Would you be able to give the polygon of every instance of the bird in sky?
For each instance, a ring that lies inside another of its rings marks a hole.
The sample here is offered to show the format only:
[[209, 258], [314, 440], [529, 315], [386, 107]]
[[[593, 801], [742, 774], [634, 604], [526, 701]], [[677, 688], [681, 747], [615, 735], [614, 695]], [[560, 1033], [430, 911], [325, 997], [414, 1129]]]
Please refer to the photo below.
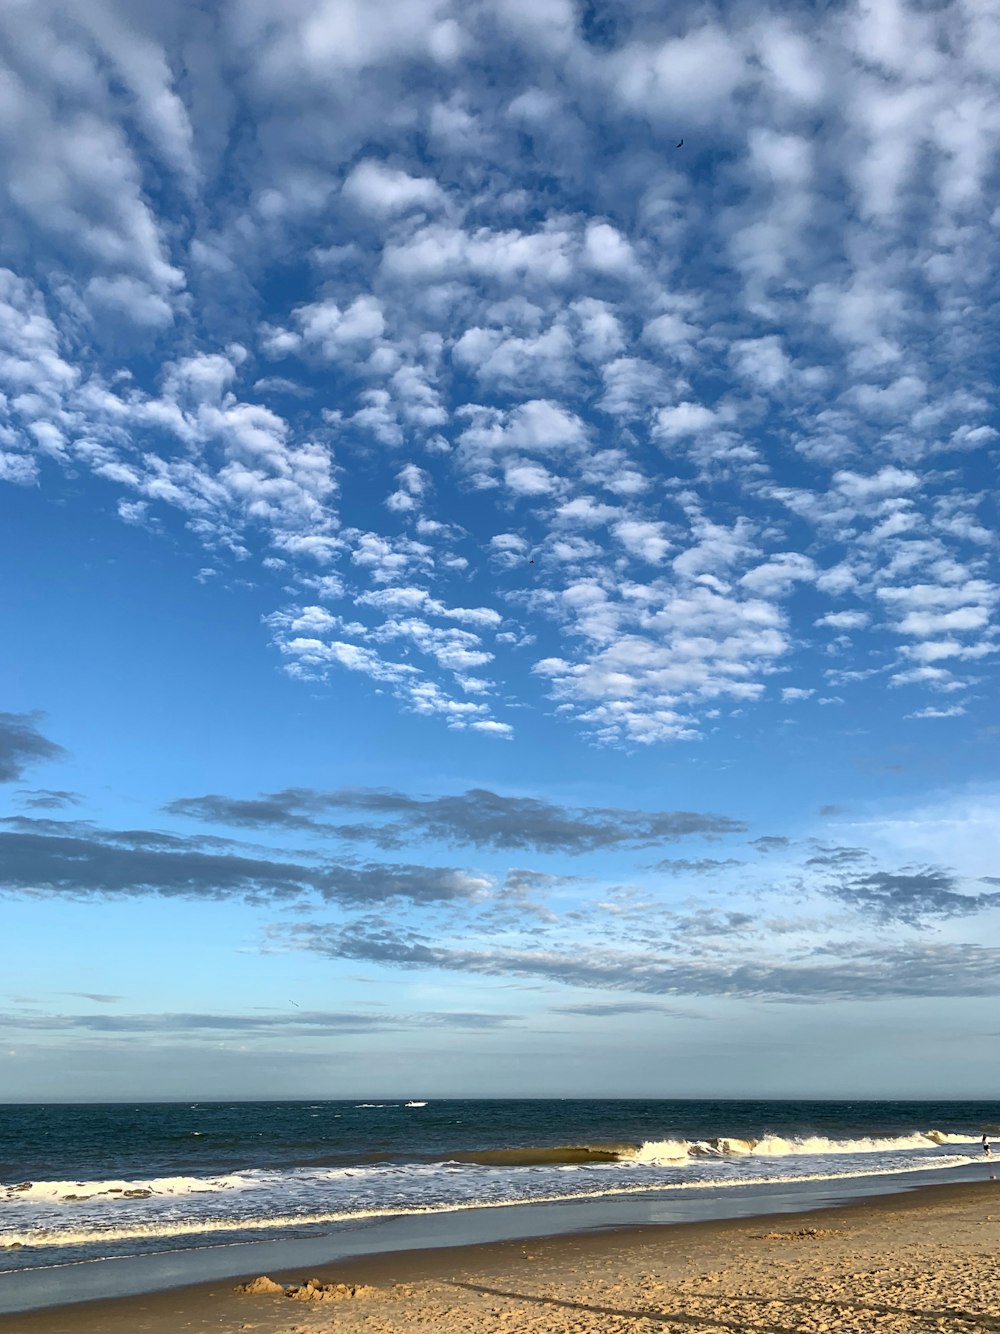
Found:
[[676, 148], [680, 148], [683, 147], [684, 141], [683, 137], [676, 145]]

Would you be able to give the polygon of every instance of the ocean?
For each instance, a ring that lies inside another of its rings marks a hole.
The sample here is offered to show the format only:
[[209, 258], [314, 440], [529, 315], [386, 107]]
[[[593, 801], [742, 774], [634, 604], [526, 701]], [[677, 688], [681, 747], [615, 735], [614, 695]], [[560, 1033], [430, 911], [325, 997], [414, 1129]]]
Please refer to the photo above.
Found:
[[981, 1102], [880, 1102], [592, 1100], [367, 1100], [329, 1101], [0, 1106], [0, 1275], [41, 1271], [93, 1261], [230, 1247], [237, 1254], [245, 1242], [344, 1237], [381, 1219], [418, 1219], [449, 1214], [482, 1219], [488, 1211], [510, 1212], [538, 1205], [581, 1204], [595, 1225], [620, 1217], [613, 1207], [624, 1199], [655, 1201], [657, 1220], [691, 1216], [684, 1202], [698, 1198], [700, 1217], [731, 1215], [719, 1202], [751, 1192], [756, 1200], [794, 1187], [805, 1200], [836, 1185], [840, 1196], [913, 1184], [914, 1174], [963, 1177], [971, 1164], [983, 1167], [982, 1133], [1000, 1135], [1000, 1104]]

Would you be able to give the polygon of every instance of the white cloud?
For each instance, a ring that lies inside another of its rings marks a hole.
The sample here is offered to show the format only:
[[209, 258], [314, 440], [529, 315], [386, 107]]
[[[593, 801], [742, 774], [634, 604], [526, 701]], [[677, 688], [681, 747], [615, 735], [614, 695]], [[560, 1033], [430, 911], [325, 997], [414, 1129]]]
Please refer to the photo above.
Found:
[[24, 455], [0, 451], [0, 479], [13, 484], [26, 486], [35, 484], [38, 479], [38, 468], [35, 460]]
[[658, 564], [662, 563], [673, 544], [665, 534], [665, 526], [662, 522], [627, 518], [622, 518], [611, 527], [614, 535], [631, 554], [651, 564]]
[[[498, 469], [526, 470], [523, 475], [541, 480], [545, 471], [542, 465], [525, 463], [521, 455], [533, 453], [557, 457], [566, 453], [577, 454], [588, 440], [588, 429], [579, 417], [559, 404], [548, 400], [530, 400], [509, 411], [466, 404], [457, 415], [468, 422], [458, 437], [460, 464], [477, 480], [488, 485]], [[546, 482], [543, 488], [546, 493], [550, 488]]]
[[612, 224], [604, 222], [590, 222], [585, 232], [583, 250], [583, 261], [589, 267], [601, 273], [623, 278], [631, 277], [637, 270], [638, 264], [630, 243]]
[[689, 359], [692, 354], [688, 344], [697, 339], [699, 332], [696, 326], [687, 321], [681, 314], [669, 312], [655, 317], [648, 322], [643, 330], [643, 339], [654, 346], [683, 359]]
[[346, 177], [342, 190], [344, 195], [363, 210], [381, 217], [387, 217], [415, 209], [429, 210], [441, 207], [444, 202], [444, 195], [439, 185], [429, 178], [412, 176], [403, 170], [389, 167], [383, 163], [369, 159], [358, 163]]
[[426, 58], [447, 64], [458, 51], [457, 39], [448, 5], [441, 0], [363, 0], [343, 0], [334, 6], [317, 3], [302, 3], [276, 10], [270, 3], [249, 3], [230, 19], [238, 45], [257, 51], [260, 67], [254, 72], [267, 89], [325, 86], [333, 70], [340, 77], [391, 66], [399, 60]]
[[526, 337], [510, 335], [505, 331], [476, 327], [465, 331], [453, 347], [453, 357], [457, 363], [473, 372], [480, 383], [492, 386], [517, 386], [523, 390], [533, 387], [562, 389], [576, 378], [576, 365], [572, 338], [564, 325], [555, 323], [546, 330]]
[[870, 614], [860, 611], [829, 612], [814, 622], [816, 626], [845, 630], [864, 629], [870, 622]]
[[713, 426], [716, 421], [716, 414], [709, 408], [701, 404], [685, 401], [675, 406], [661, 409], [656, 413], [653, 431], [654, 437], [669, 442], [691, 435], [695, 435]]
[[606, 363], [600, 370], [606, 389], [597, 404], [603, 411], [612, 415], [628, 418], [646, 416], [649, 407], [669, 395], [669, 382], [662, 369], [642, 358], [630, 357], [618, 357]]
[[821, 101], [826, 91], [827, 74], [820, 52], [801, 34], [795, 31], [788, 21], [769, 14], [762, 23], [758, 38], [757, 53], [780, 100], [789, 99], [793, 105], [812, 107]]
[[445, 222], [425, 226], [408, 239], [386, 245], [382, 264], [387, 275], [411, 281], [431, 281], [472, 276], [508, 282], [520, 278], [546, 285], [565, 283], [573, 273], [572, 255], [577, 243], [571, 232], [557, 222], [537, 232], [526, 233], [511, 229], [499, 231], [481, 227], [470, 234]]
[[715, 25], [707, 24], [683, 36], [660, 42], [636, 42], [621, 48], [608, 60], [608, 70], [615, 93], [629, 109], [657, 121], [669, 120], [671, 128], [719, 113], [736, 90], [744, 74], [746, 55], [740, 51], [738, 41]]
[[783, 349], [780, 336], [770, 335], [762, 338], [738, 340], [733, 344], [731, 354], [738, 371], [764, 392], [770, 392], [780, 388], [787, 382], [792, 372], [792, 362]]
[[740, 578], [741, 585], [753, 592], [770, 598], [785, 596], [796, 582], [814, 582], [817, 568], [811, 558], [796, 552], [781, 552], [773, 556], [766, 562], [748, 571]]
[[352, 545], [351, 560], [354, 565], [368, 572], [373, 581], [380, 584], [392, 583], [409, 576], [414, 569], [429, 568], [433, 555], [431, 548], [426, 544], [405, 537], [392, 539], [372, 532], [361, 532], [350, 530], [343, 535]]
[[620, 497], [638, 496], [650, 490], [652, 484], [650, 478], [640, 470], [635, 460], [623, 449], [604, 449], [590, 453], [582, 463], [580, 474], [582, 485], [598, 485]]
[[707, 574], [723, 575], [733, 566], [757, 555], [760, 550], [753, 544], [753, 525], [745, 518], [741, 518], [730, 528], [714, 523], [697, 513], [692, 516], [691, 528], [696, 542], [674, 559], [674, 569], [683, 577], [694, 578]]
[[589, 495], [581, 495], [560, 505], [555, 511], [557, 519], [566, 524], [586, 527], [603, 525], [616, 518], [621, 514], [617, 507], [599, 502]]
[[[942, 572], [953, 576], [953, 582], [911, 584], [878, 587], [877, 595], [890, 614], [892, 628], [897, 634], [920, 641], [904, 648], [905, 655], [926, 665], [915, 670], [936, 674], [915, 677], [911, 671], [898, 673], [893, 679], [897, 684], [918, 680], [957, 687], [961, 682], [952, 682], [945, 669], [926, 666], [949, 658], [954, 662], [979, 660], [992, 653], [995, 645], [991, 637], [993, 613], [1000, 596], [1000, 588], [985, 580], [967, 578], [961, 567]], [[972, 643], [958, 638], [973, 635]]]
[[606, 302], [587, 297], [573, 303], [572, 309], [579, 323], [578, 347], [582, 356], [588, 360], [600, 364], [610, 360], [623, 351], [626, 345], [626, 337], [621, 323], [613, 308]]
[[965, 706], [959, 704], [943, 708], [936, 708], [928, 706], [907, 715], [908, 718], [919, 719], [927, 719], [950, 718], [962, 716], [966, 713]]
[[476, 720], [468, 724], [470, 730], [500, 737], [506, 739], [512, 738], [513, 729], [510, 725], [492, 720]]
[[767, 675], [789, 647], [780, 611], [762, 599], [738, 599], [702, 585], [679, 590], [664, 582], [626, 587], [623, 601], [612, 600], [605, 589], [592, 581], [581, 581], [565, 590], [562, 607], [576, 631], [594, 645], [593, 651], [574, 663], [566, 659], [544, 659], [534, 669], [551, 682], [554, 698], [570, 705], [581, 721], [606, 742], [631, 741], [645, 744], [668, 739], [688, 739], [700, 734], [696, 709], [720, 700], [741, 701], [757, 699], [765, 689], [761, 677]]
[[163, 329], [174, 321], [174, 306], [168, 297], [142, 280], [125, 274], [119, 274], [112, 277], [96, 276], [86, 284], [86, 295], [90, 304], [97, 312], [112, 313], [129, 320], [134, 324], [153, 329]]
[[78, 381], [81, 372], [61, 355], [59, 332], [48, 314], [42, 296], [31, 284], [8, 269], [0, 269], [0, 385], [9, 395], [16, 396], [26, 391], [40, 395], [52, 406], [60, 405], [63, 397]]
[[411, 513], [418, 510], [431, 484], [430, 474], [413, 463], [407, 463], [397, 475], [397, 489], [386, 499], [386, 504], [389, 509], [403, 513]]
[[295, 309], [294, 316], [305, 345], [317, 347], [324, 356], [332, 360], [345, 351], [353, 352], [359, 344], [368, 343], [380, 337], [386, 328], [381, 304], [376, 297], [361, 294], [344, 310], [333, 300], [322, 301]]
[[[115, 90], [124, 85], [147, 137], [165, 161], [191, 184], [195, 175], [190, 124], [159, 46], [105, 9], [85, 5], [77, 18], [90, 32], [61, 28], [61, 11], [43, 1], [33, 12], [15, 4], [4, 14], [5, 43], [8, 53], [0, 144], [6, 165], [0, 192], [6, 227], [29, 232], [73, 256], [105, 300], [118, 301], [124, 294], [123, 278], [130, 280], [140, 322], [164, 324], [184, 284], [184, 273], [171, 259], [168, 229], [161, 224], [146, 198], [143, 161], [116, 116]], [[118, 314], [129, 315], [128, 304], [119, 300]]]
[[514, 494], [527, 497], [548, 495], [557, 489], [557, 480], [542, 465], [532, 462], [513, 460], [504, 466], [504, 483]]
[[864, 475], [845, 469], [834, 474], [833, 481], [836, 488], [846, 499], [860, 506], [864, 506], [873, 500], [878, 500], [918, 489], [921, 483], [919, 476], [912, 471], [887, 465], [874, 474]]

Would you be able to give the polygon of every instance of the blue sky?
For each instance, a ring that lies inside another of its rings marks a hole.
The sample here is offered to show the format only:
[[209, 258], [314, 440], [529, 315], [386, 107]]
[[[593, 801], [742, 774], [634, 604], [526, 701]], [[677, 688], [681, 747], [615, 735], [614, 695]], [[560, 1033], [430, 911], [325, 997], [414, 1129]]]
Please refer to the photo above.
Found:
[[0, 1096], [8, 1099], [363, 1095], [990, 1096], [1000, 970], [1000, 783], [997, 772], [996, 310], [1000, 12], [994, 4], [797, 6], [573, 4], [566, 0], [249, 0], [214, 6], [35, 1], [4, 6], [0, 114], [0, 589], [5, 649], [0, 667], [0, 887], [6, 947], [0, 1006]]

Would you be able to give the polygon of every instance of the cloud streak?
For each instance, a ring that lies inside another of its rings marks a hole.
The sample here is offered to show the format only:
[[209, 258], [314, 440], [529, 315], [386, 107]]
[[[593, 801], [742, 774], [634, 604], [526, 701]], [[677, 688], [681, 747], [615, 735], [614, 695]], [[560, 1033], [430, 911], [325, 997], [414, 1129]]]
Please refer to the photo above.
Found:
[[143, 831], [111, 831], [53, 821], [40, 822], [43, 828], [33, 830], [31, 820], [16, 820], [17, 832], [0, 831], [0, 890], [37, 896], [62, 895], [77, 897], [135, 897], [145, 895], [209, 899], [244, 898], [259, 902], [291, 901], [309, 895], [353, 907], [402, 899], [418, 905], [472, 900], [488, 888], [488, 880], [456, 868], [425, 866], [402, 863], [308, 864], [244, 856], [234, 851], [204, 851], [198, 841]]
[[236, 1014], [192, 1012], [137, 1014], [31, 1014], [9, 1013], [0, 1016], [0, 1029], [12, 1033], [51, 1033], [126, 1037], [141, 1035], [166, 1038], [196, 1038], [223, 1035], [231, 1037], [279, 1037], [290, 1040], [334, 1034], [357, 1034], [417, 1030], [430, 1028], [479, 1030], [503, 1027], [514, 1020], [514, 1016], [504, 1014], [450, 1011], [395, 1015], [357, 1012], [297, 1010], [290, 1014]]
[[[18, 780], [27, 768], [38, 763], [63, 759], [66, 753], [61, 747], [44, 736], [37, 728], [41, 715], [37, 713], [24, 714], [0, 712], [0, 782], [10, 782]], [[64, 797], [73, 795], [62, 793], [47, 793], [51, 797]]]
[[[413, 835], [450, 843], [510, 850], [519, 849], [580, 854], [618, 847], [643, 847], [690, 837], [716, 838], [746, 831], [746, 825], [739, 819], [722, 815], [684, 811], [647, 811], [610, 808], [569, 808], [535, 797], [502, 795], [481, 787], [458, 794], [424, 798], [384, 789], [345, 788], [330, 792], [295, 787], [249, 800], [214, 795], [174, 800], [165, 808], [170, 813], [245, 828], [283, 828], [324, 833], [347, 839], [369, 840], [383, 847], [397, 847]], [[348, 825], [319, 822], [315, 814], [335, 810], [347, 810], [384, 818], [387, 822]]]
[[418, 938], [400, 936], [387, 926], [378, 930], [330, 927], [315, 923], [292, 928], [287, 935], [303, 949], [333, 959], [363, 960], [399, 968], [431, 968], [488, 977], [519, 976], [602, 991], [623, 991], [640, 994], [809, 1002], [955, 996], [994, 996], [1000, 993], [1000, 950], [990, 947], [925, 944], [890, 946], [855, 945], [805, 960], [787, 961], [722, 962], [651, 951], [626, 953], [593, 946], [585, 956], [552, 950], [462, 949], [443, 947]]

